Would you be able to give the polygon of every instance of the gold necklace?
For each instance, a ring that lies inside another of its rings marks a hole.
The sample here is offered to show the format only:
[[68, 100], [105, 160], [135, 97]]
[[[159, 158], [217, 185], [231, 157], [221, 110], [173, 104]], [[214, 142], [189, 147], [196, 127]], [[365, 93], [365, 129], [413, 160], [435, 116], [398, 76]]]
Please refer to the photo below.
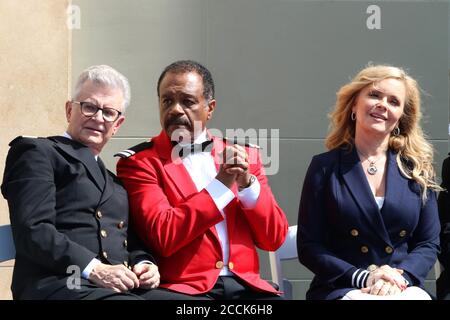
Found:
[[375, 175], [376, 174], [378, 170], [375, 164], [376, 164], [376, 162], [382, 158], [384, 154], [381, 155], [381, 156], [374, 160], [370, 160], [369, 157], [363, 154], [358, 150], [357, 149], [358, 154], [362, 157], [366, 159], [369, 163], [369, 165], [366, 170], [368, 174], [373, 175]]

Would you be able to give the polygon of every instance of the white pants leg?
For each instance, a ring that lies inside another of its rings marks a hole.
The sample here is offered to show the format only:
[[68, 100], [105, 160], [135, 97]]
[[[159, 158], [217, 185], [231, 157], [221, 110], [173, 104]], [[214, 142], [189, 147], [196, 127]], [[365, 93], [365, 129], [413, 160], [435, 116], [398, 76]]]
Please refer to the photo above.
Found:
[[366, 293], [362, 293], [361, 290], [357, 289], [348, 292], [341, 300], [431, 300], [431, 298], [426, 291], [418, 287], [409, 287], [400, 293], [395, 295], [383, 296], [373, 295]]

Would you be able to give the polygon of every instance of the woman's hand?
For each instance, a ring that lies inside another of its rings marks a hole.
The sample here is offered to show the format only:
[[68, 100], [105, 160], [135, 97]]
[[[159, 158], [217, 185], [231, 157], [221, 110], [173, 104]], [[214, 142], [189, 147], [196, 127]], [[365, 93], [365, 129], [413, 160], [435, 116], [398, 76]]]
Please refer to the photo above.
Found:
[[392, 295], [397, 294], [401, 292], [406, 289], [407, 283], [403, 276], [403, 270], [395, 268], [393, 268], [388, 265], [383, 265], [370, 272], [367, 281], [367, 287], [360, 290], [364, 293], [367, 293], [377, 295]]
[[397, 285], [385, 280], [381, 279], [380, 279], [372, 285], [372, 286], [361, 289], [361, 292], [370, 294], [374, 295], [385, 296], [399, 294], [403, 290], [397, 286]]
[[405, 279], [402, 275], [403, 274], [403, 270], [390, 267], [389, 265], [384, 265], [379, 267], [372, 271], [370, 273], [367, 280], [367, 287], [373, 286], [378, 280], [382, 279], [386, 281], [396, 285], [402, 290], [406, 289], [407, 283]]

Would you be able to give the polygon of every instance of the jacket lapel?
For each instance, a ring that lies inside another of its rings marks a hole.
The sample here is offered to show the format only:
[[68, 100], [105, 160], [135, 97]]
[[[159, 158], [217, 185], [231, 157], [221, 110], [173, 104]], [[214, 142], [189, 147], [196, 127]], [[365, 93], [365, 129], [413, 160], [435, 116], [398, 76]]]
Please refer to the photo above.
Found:
[[197, 192], [197, 189], [188, 172], [184, 166], [181, 159], [178, 157], [174, 157], [173, 160], [171, 156], [172, 148], [172, 144], [169, 138], [165, 132], [161, 130], [161, 132], [156, 138], [152, 139], [157, 152], [164, 163], [164, 168], [167, 174], [171, 179], [173, 184], [182, 195], [185, 199], [190, 195]]
[[371, 228], [380, 236], [382, 240], [389, 244], [390, 240], [387, 231], [383, 222], [381, 214], [376, 203], [368, 182], [363, 170], [355, 147], [354, 146], [350, 152], [341, 149], [340, 153], [341, 157], [341, 174], [349, 190], [363, 215], [367, 220]]
[[[172, 144], [166, 133], [163, 130], [159, 135], [152, 140], [157, 152], [164, 163], [164, 168], [167, 174], [171, 179], [173, 184], [184, 198], [186, 198], [193, 194], [198, 192], [195, 184], [179, 157], [171, 157], [172, 148]], [[213, 141], [212, 155], [216, 164], [216, 168], [218, 171], [219, 163], [216, 157], [221, 150], [223, 150], [224, 142], [217, 138], [211, 136], [208, 132], [208, 135]], [[229, 207], [235, 204], [233, 200], [224, 210], [226, 214], [228, 233], [230, 236], [233, 228], [235, 211], [234, 209]], [[220, 243], [216, 228], [211, 228], [211, 230], [220, 245]], [[235, 194], [236, 194], [236, 190], [232, 190]]]
[[56, 147], [68, 155], [82, 163], [86, 169], [91, 178], [99, 189], [102, 193], [104, 188], [105, 183], [105, 179], [97, 162], [94, 156], [88, 147], [76, 141], [60, 136], [57, 136], [48, 138], [56, 143]]
[[389, 151], [388, 156], [388, 165], [387, 169], [386, 182], [385, 201], [383, 207], [381, 211], [386, 221], [391, 221], [392, 217], [389, 216], [389, 214], [396, 211], [398, 206], [407, 203], [408, 200], [406, 199], [407, 195], [405, 194], [409, 189], [408, 183], [408, 179], [403, 176], [402, 175], [398, 167], [396, 160], [396, 155], [393, 151]]
[[103, 162], [100, 157], [97, 159], [98, 165], [105, 179], [105, 182], [104, 187], [100, 201], [100, 203], [103, 203], [109, 199], [113, 194], [113, 186], [112, 179], [109, 174]]

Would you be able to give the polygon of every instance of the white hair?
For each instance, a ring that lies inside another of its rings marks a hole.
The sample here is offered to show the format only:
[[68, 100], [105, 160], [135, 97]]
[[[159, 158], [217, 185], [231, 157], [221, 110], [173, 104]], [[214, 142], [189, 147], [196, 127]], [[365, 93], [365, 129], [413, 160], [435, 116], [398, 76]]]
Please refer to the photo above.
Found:
[[130, 103], [131, 95], [129, 82], [127, 78], [119, 72], [113, 68], [107, 65], [98, 65], [89, 67], [82, 72], [79, 77], [76, 84], [74, 92], [74, 97], [78, 97], [80, 93], [81, 88], [85, 82], [89, 80], [96, 84], [112, 88], [121, 88], [124, 98], [123, 114]]

